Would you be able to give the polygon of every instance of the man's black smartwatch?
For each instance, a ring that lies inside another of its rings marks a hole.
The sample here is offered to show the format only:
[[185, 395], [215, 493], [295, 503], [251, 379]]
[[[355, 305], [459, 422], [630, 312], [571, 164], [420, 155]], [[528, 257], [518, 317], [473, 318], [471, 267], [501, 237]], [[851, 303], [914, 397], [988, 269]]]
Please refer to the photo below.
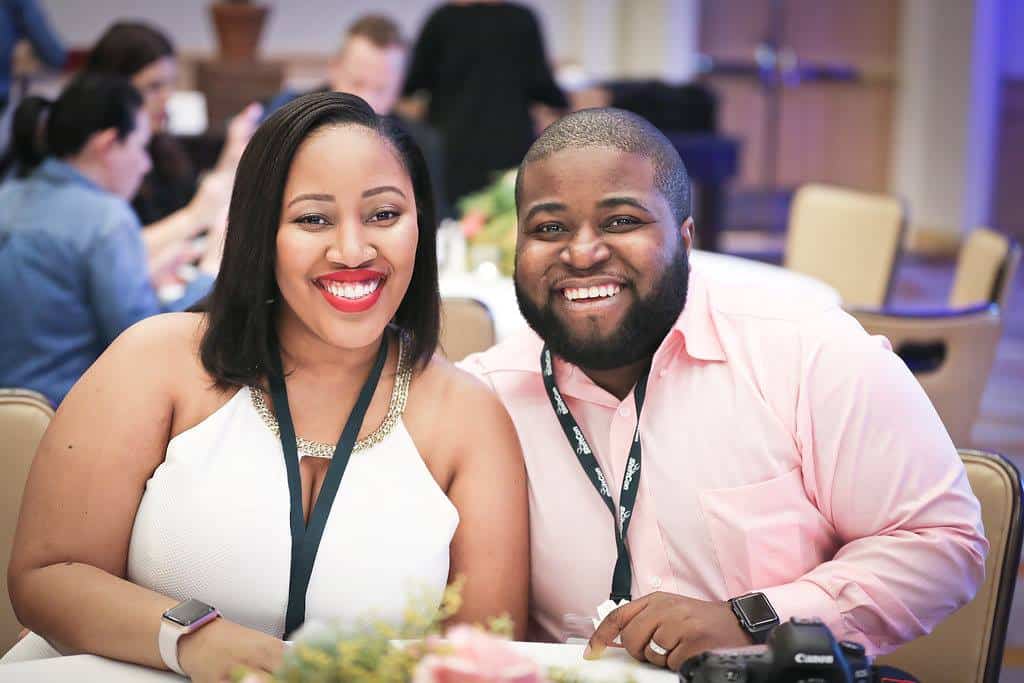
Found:
[[763, 593], [757, 592], [733, 598], [728, 601], [741, 626], [751, 637], [754, 643], [763, 645], [772, 629], [779, 624], [779, 618], [773, 607]]

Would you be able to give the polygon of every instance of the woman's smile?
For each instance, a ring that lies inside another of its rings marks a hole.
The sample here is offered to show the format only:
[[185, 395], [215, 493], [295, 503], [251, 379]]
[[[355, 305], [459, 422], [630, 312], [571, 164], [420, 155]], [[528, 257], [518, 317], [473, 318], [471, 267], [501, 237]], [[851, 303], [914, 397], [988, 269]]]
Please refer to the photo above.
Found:
[[313, 282], [327, 302], [336, 309], [344, 313], [357, 313], [366, 311], [373, 307], [380, 298], [387, 277], [377, 270], [359, 269], [338, 271], [315, 278]]

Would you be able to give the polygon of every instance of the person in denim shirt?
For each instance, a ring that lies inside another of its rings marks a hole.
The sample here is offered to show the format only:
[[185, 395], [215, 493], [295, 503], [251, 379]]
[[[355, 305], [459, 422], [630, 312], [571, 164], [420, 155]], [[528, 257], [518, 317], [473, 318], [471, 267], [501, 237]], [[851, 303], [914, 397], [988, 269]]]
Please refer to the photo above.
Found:
[[163, 311], [185, 309], [208, 292], [220, 260], [216, 249], [200, 263], [200, 274], [188, 284], [183, 297], [167, 305], [161, 303], [150, 281], [138, 219], [128, 202], [151, 165], [145, 148], [151, 133], [140, 95], [127, 80], [111, 76], [86, 75], [73, 80], [50, 109], [45, 128], [45, 159], [21, 159], [23, 166], [39, 165], [24, 178], [10, 181], [0, 188], [0, 320], [0, 385], [27, 388], [42, 393], [57, 406], [77, 380], [114, 338], [135, 322]]
[[4, 109], [8, 101], [13, 79], [12, 75], [15, 49], [18, 41], [25, 37], [30, 43], [36, 56], [44, 63], [53, 68], [58, 68], [64, 65], [68, 55], [61, 41], [49, 24], [45, 14], [35, 0], [0, 0], [0, 112]]

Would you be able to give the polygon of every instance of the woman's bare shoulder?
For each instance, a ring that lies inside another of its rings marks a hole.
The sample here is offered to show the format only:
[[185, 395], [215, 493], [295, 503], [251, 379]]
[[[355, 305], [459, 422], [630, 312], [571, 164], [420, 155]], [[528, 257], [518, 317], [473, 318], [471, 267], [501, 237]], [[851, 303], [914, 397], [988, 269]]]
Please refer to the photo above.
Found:
[[151, 317], [137, 323], [120, 335], [107, 351], [120, 373], [135, 373], [146, 377], [170, 399], [174, 412], [172, 435], [189, 428], [217, 409], [233, 392], [218, 388], [213, 378], [205, 369], [200, 358], [200, 345], [206, 326], [206, 315], [201, 313], [168, 313]]
[[416, 378], [421, 394], [425, 394], [441, 414], [463, 419], [477, 415], [506, 415], [505, 410], [497, 396], [485, 383], [470, 373], [457, 367], [438, 353], [418, 374]]
[[147, 368], [147, 374], [156, 373], [172, 378], [180, 377], [179, 373], [198, 361], [198, 351], [205, 325], [205, 315], [198, 313], [167, 313], [146, 318], [125, 330], [109, 347], [105, 355], [114, 356], [120, 365], [130, 368]]
[[[479, 379], [440, 356], [435, 356], [417, 375], [410, 392], [410, 407], [415, 415], [406, 420], [421, 425], [420, 432], [426, 434], [435, 452], [448, 454], [451, 463], [457, 467], [462, 455], [472, 449], [471, 444], [503, 442], [509, 444], [509, 455], [518, 454], [518, 442], [512, 422], [497, 395]], [[499, 449], [492, 449], [496, 454]]]

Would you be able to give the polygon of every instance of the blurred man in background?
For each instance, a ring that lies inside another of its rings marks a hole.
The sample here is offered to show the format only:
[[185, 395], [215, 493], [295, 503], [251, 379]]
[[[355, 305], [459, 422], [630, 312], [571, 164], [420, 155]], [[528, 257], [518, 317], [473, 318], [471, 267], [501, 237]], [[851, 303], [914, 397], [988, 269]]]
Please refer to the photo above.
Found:
[[403, 117], [393, 112], [404, 82], [408, 48], [399, 28], [393, 20], [381, 14], [368, 14], [357, 19], [346, 31], [341, 46], [329, 63], [326, 83], [312, 90], [303, 92], [287, 89], [271, 100], [266, 107], [267, 115], [303, 94], [330, 90], [351, 93], [364, 99], [378, 115], [391, 117], [410, 134], [422, 150], [427, 162], [433, 186], [439, 217], [448, 216], [448, 209], [445, 200], [441, 141], [436, 131], [426, 124]]

